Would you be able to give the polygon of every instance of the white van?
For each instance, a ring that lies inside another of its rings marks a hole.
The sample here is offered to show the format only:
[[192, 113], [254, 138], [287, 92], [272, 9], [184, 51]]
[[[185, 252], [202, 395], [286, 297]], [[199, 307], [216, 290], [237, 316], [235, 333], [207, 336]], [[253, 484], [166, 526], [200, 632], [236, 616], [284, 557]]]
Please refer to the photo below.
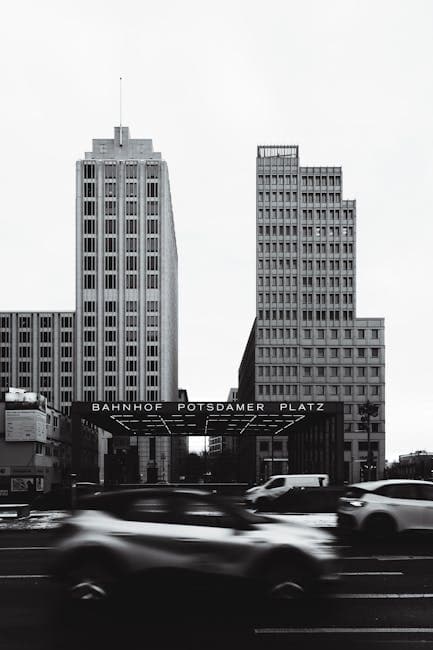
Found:
[[300, 474], [296, 475], [278, 475], [272, 476], [262, 485], [251, 488], [246, 491], [245, 498], [247, 505], [262, 507], [284, 494], [291, 488], [308, 487], [325, 487], [329, 485], [329, 475], [325, 474]]

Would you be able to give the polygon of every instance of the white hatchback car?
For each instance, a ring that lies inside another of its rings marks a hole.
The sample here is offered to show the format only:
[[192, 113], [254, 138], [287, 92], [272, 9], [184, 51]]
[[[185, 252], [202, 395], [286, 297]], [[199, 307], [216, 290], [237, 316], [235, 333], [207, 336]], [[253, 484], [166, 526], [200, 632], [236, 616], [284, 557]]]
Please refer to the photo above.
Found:
[[71, 598], [83, 600], [104, 599], [118, 582], [138, 576], [146, 586], [152, 575], [180, 575], [185, 584], [185, 575], [223, 576], [262, 582], [268, 595], [281, 597], [291, 593], [307, 592], [336, 579], [336, 563], [338, 555], [333, 536], [321, 530], [258, 516], [212, 495], [193, 491], [161, 488], [157, 489], [142, 489], [105, 493], [86, 498], [58, 533], [56, 573], [62, 580]]
[[354, 484], [348, 487], [344, 496], [340, 498], [338, 510], [338, 523], [340, 530], [363, 532], [373, 537], [380, 538], [386, 537], [394, 533], [409, 530], [433, 530], [433, 482], [418, 480], [391, 479]]

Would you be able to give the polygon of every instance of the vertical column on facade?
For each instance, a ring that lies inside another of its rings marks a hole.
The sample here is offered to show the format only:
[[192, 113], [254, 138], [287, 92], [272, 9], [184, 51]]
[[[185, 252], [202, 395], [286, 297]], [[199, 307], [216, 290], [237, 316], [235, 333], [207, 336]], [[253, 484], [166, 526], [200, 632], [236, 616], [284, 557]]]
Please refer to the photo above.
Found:
[[117, 184], [116, 200], [117, 208], [117, 249], [116, 254], [118, 265], [117, 271], [118, 293], [118, 297], [117, 320], [116, 324], [118, 336], [117, 349], [118, 368], [117, 375], [117, 397], [121, 400], [125, 399], [125, 386], [126, 382], [125, 367], [125, 313], [126, 309], [125, 300], [126, 268], [125, 243], [125, 194], [124, 187], [125, 165], [124, 161], [119, 161], [116, 166], [117, 168], [116, 180]]
[[95, 195], [97, 198], [97, 204], [95, 207], [95, 214], [97, 214], [97, 224], [96, 247], [95, 253], [97, 262], [97, 269], [96, 290], [93, 295], [96, 302], [95, 309], [97, 328], [95, 348], [98, 353], [96, 361], [97, 365], [96, 390], [96, 399], [105, 400], [105, 370], [104, 366], [105, 360], [105, 341], [104, 337], [105, 311], [105, 225], [105, 169], [104, 162], [95, 162], [95, 182], [97, 186], [95, 190]]
[[71, 408], [71, 416], [72, 438], [72, 472], [79, 477], [81, 471], [82, 455], [82, 441], [81, 420], [81, 416], [77, 409], [73, 404]]
[[137, 286], [138, 314], [138, 335], [139, 339], [138, 350], [138, 395], [140, 400], [146, 401], [146, 359], [147, 351], [146, 328], [146, 273], [145, 269], [146, 259], [147, 225], [146, 192], [145, 164], [141, 162], [138, 164], [137, 177], [137, 195], [140, 199], [138, 205], [138, 224], [137, 228], [138, 246], [138, 282]]

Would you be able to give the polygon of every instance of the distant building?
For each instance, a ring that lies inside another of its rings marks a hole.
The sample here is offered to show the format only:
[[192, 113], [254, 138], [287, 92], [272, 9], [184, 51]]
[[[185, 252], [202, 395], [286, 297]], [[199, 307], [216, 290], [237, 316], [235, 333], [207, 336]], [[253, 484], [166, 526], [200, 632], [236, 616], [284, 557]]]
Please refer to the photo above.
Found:
[[433, 480], [433, 452], [428, 452], [424, 450], [419, 450], [408, 454], [400, 455], [398, 463], [392, 463], [388, 469], [388, 474], [389, 478], [408, 478], [416, 479]]
[[[345, 421], [345, 480], [352, 482], [360, 480], [367, 455], [367, 441], [359, 409], [367, 400], [379, 406], [379, 415], [371, 421], [372, 452], [377, 470], [372, 475], [383, 476], [385, 457], [385, 367], [384, 322], [382, 318], [358, 318], [356, 312], [356, 201], [343, 199], [343, 180], [341, 167], [300, 167], [298, 146], [258, 146], [256, 165], [257, 197], [256, 223], [257, 245], [256, 290], [256, 316], [239, 370], [239, 401], [339, 401], [344, 403]], [[248, 454], [257, 480], [265, 478], [273, 466], [275, 474], [284, 470], [287, 457], [287, 440], [273, 441], [258, 436], [254, 449], [242, 450], [244, 459]]]
[[[238, 454], [238, 439], [232, 436], [209, 436], [209, 456], [214, 456], [220, 454], [224, 451], [233, 454]], [[230, 388], [227, 400], [229, 402], [237, 402], [238, 388]]]

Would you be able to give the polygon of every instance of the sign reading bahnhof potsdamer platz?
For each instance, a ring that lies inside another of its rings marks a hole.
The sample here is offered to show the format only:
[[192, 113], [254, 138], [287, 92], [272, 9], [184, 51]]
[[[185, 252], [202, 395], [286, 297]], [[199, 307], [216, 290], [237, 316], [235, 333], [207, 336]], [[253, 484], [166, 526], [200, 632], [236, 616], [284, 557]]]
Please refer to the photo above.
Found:
[[73, 466], [79, 471], [82, 449], [81, 421], [101, 428], [115, 436], [234, 436], [245, 442], [238, 450], [247, 459], [255, 439], [263, 437], [286, 437], [288, 454], [293, 458], [293, 466], [299, 474], [303, 472], [305, 467], [314, 467], [317, 463], [338, 480], [343, 480], [344, 430], [343, 403], [339, 402], [123, 402], [74, 402], [71, 409], [73, 436]]

